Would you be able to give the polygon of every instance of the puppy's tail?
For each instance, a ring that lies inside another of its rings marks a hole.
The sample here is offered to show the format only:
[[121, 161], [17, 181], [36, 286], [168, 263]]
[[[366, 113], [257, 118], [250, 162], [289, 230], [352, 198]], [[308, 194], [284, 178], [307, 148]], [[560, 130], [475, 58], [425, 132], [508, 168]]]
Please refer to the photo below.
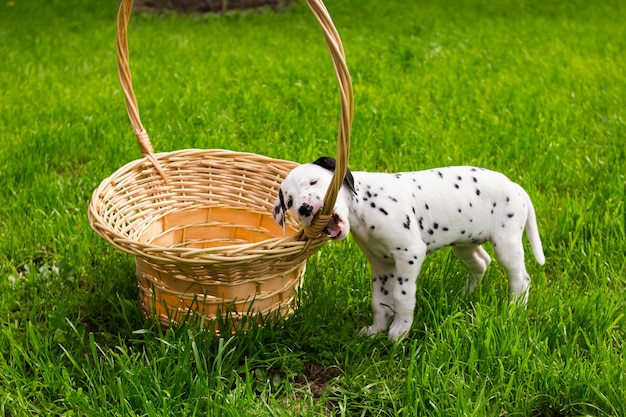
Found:
[[545, 258], [539, 233], [536, 218], [536, 214], [532, 203], [527, 193], [522, 189], [522, 192], [526, 200], [528, 209], [528, 214], [525, 226], [525, 230], [534, 256], [537, 262], [542, 266], [545, 262]]

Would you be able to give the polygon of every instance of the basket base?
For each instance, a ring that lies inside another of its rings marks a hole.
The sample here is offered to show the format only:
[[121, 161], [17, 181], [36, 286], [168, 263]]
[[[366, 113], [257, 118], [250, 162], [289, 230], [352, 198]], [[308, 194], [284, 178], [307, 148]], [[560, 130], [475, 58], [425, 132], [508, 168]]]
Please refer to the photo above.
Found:
[[[296, 305], [296, 295], [307, 265], [303, 263], [284, 275], [272, 278], [261, 284], [257, 282], [227, 283], [217, 281], [186, 283], [182, 279], [177, 279], [178, 285], [187, 285], [186, 291], [181, 292], [171, 288], [171, 276], [144, 259], [135, 256], [136, 275], [140, 292], [140, 302], [145, 316], [152, 318], [157, 318], [164, 327], [182, 323], [191, 316], [203, 319], [206, 324], [223, 333], [232, 332], [243, 327], [242, 323], [258, 315], [266, 316], [277, 313], [280, 318], [286, 318], [294, 313]], [[220, 328], [220, 323], [226, 323], [230, 329]]]

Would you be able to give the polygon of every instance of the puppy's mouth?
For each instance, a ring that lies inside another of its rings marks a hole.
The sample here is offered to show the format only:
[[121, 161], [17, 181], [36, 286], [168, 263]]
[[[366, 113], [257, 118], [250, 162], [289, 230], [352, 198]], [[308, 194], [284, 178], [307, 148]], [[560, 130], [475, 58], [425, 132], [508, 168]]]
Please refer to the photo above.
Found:
[[332, 239], [336, 239], [341, 236], [342, 230], [340, 226], [341, 219], [337, 213], [333, 212], [331, 219], [324, 229], [324, 233], [325, 233]]

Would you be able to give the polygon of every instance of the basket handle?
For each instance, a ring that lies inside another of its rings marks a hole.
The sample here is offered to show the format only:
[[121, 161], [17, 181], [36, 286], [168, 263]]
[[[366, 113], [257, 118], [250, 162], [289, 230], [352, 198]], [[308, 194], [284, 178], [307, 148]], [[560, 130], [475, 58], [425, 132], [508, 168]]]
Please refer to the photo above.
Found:
[[339, 35], [326, 8], [321, 0], [307, 0], [307, 4], [317, 19], [322, 28], [339, 83], [341, 99], [341, 108], [337, 144], [336, 165], [332, 180], [324, 198], [324, 206], [317, 214], [309, 227], [303, 229], [303, 234], [306, 238], [313, 239], [325, 234], [323, 230], [331, 219], [336, 199], [347, 172], [350, 146], [350, 134], [352, 126], [354, 107], [353, 92], [351, 78], [346, 62], [344, 49]]
[[133, 90], [129, 62], [129, 55], [127, 37], [127, 29], [132, 11], [133, 4], [133, 0], [123, 0], [119, 7], [117, 19], [117, 29], [116, 46], [118, 58], [118, 76], [124, 93], [127, 112], [139, 146], [142, 156], [148, 159], [153, 165], [166, 184], [169, 182], [160, 164], [154, 156], [154, 151], [147, 132], [141, 122], [136, 98]]

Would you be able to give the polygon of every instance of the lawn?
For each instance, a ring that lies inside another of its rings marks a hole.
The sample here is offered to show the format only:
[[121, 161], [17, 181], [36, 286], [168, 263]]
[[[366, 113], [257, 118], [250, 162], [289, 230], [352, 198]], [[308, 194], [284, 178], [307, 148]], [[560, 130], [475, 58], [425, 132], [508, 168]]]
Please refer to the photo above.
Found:
[[[341, 34], [353, 80], [356, 106], [350, 156], [350, 169], [392, 172], [464, 164], [499, 170], [526, 188], [534, 202], [547, 261], [540, 267], [528, 253], [526, 263], [533, 282], [527, 309], [509, 308], [505, 273], [494, 261], [477, 293], [468, 298], [461, 291], [468, 271], [446, 248], [427, 258], [419, 281], [414, 325], [408, 338], [396, 344], [383, 337], [361, 338], [356, 331], [371, 321], [369, 268], [353, 240], [327, 244], [310, 258], [296, 313], [285, 321], [272, 320], [245, 333], [219, 337], [191, 322], [165, 330], [141, 313], [132, 257], [113, 248], [91, 230], [86, 214], [92, 191], [117, 168], [140, 157], [128, 119], [116, 74], [115, 33], [116, 0], [4, 0], [0, 5], [0, 320], [0, 415], [162, 416], [167, 415], [260, 415], [293, 416], [343, 415], [626, 416], [626, 248], [625, 215], [626, 165], [626, 4], [620, 0], [536, 0], [362, 1], [329, 0], [327, 5]], [[131, 65], [142, 117], [157, 152], [189, 148], [223, 148], [303, 162], [335, 152], [339, 93], [321, 31], [303, 1], [284, 11], [195, 16], [135, 14], [129, 29]]]

